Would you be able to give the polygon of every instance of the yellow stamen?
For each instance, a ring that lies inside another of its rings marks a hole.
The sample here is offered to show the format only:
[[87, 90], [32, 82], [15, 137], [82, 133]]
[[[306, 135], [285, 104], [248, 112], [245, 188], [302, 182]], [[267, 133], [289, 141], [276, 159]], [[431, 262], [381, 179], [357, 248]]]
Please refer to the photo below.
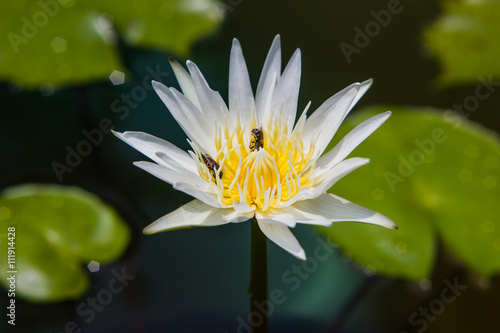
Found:
[[215, 161], [220, 167], [222, 178], [214, 177], [205, 164], [198, 167], [200, 174], [206, 181], [212, 183], [218, 190], [218, 198], [224, 205], [232, 205], [234, 201], [239, 202], [245, 202], [258, 210], [265, 211], [270, 208], [279, 206], [293, 197], [303, 188], [312, 187], [311, 175], [314, 168], [314, 163], [311, 159], [314, 150], [314, 146], [306, 150], [301, 140], [301, 131], [295, 131], [287, 136], [287, 127], [280, 124], [270, 124], [265, 128], [261, 128], [263, 138], [260, 149], [256, 149], [254, 136], [251, 129], [245, 128], [238, 123], [235, 130], [231, 133], [227, 127], [219, 131], [214, 141], [218, 153]]

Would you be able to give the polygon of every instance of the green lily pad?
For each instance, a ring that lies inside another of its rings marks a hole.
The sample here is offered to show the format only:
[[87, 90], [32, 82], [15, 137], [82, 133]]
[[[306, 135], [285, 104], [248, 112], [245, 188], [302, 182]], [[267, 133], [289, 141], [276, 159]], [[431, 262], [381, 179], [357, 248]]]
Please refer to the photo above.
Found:
[[469, 83], [476, 83], [479, 76], [490, 77], [488, 76], [500, 77], [500, 40], [498, 36], [498, 14], [500, 10], [500, 0], [464, 1], [449, 1], [444, 2], [443, 15], [426, 29], [424, 35], [425, 41], [440, 63], [442, 68], [439, 83], [446, 85]]
[[[322, 233], [332, 237], [348, 255], [373, 270], [386, 275], [417, 280], [429, 277], [433, 267], [438, 237], [442, 239], [449, 250], [467, 266], [481, 276], [489, 277], [500, 271], [500, 185], [500, 141], [497, 136], [484, 128], [470, 122], [451, 111], [428, 109], [409, 109], [395, 106], [392, 117], [354, 151], [353, 156], [369, 157], [371, 162], [335, 184], [329, 191], [387, 216], [395, 221], [400, 229], [396, 231], [359, 223], [336, 223], [328, 228], [319, 228]], [[363, 120], [392, 108], [381, 107], [365, 109], [346, 121], [332, 142], [330, 148], [350, 130]]]
[[122, 1], [115, 0], [85, 0], [88, 5], [102, 10], [111, 15], [117, 30], [128, 44], [154, 48], [177, 53], [183, 56], [188, 53], [193, 43], [203, 36], [214, 31], [222, 20], [224, 12], [224, 6], [220, 0], [161, 0], [139, 1], [134, 2], [129, 6], [124, 6]]
[[37, 88], [51, 92], [57, 86], [88, 83], [107, 79], [114, 70], [125, 71], [118, 50], [118, 35], [130, 45], [154, 48], [185, 55], [193, 43], [201, 37], [215, 30], [222, 18], [223, 11], [218, 1], [210, 0], [193, 1], [167, 0], [135, 1], [127, 4], [117, 0], [88, 0], [84, 1], [66, 0], [47, 0], [18, 2], [6, 0], [0, 2], [0, 30], [3, 36], [0, 40], [0, 77], [30, 89]]
[[0, 219], [5, 229], [0, 232], [0, 246], [3, 259], [7, 257], [7, 251], [12, 235], [8, 235], [7, 227], [15, 227], [15, 267], [6, 268], [6, 262], [2, 260], [0, 275], [2, 286], [7, 287], [8, 271], [17, 270], [16, 294], [32, 302], [46, 302], [77, 298], [85, 292], [89, 283], [89, 273], [85, 266], [92, 260], [103, 264], [115, 260], [122, 254], [130, 239], [130, 230], [114, 209], [94, 195], [79, 188], [56, 185], [40, 185], [30, 184], [7, 189], [0, 196]]

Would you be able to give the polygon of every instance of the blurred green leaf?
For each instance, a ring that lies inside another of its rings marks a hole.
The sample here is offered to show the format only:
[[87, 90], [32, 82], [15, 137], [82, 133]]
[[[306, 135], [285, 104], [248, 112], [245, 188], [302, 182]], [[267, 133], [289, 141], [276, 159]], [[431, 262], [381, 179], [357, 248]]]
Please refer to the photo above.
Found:
[[[391, 276], [419, 280], [430, 276], [436, 252], [437, 236], [443, 239], [446, 246], [467, 266], [480, 275], [489, 277], [500, 271], [500, 189], [498, 182], [500, 178], [500, 142], [497, 136], [450, 111], [442, 111], [431, 109], [410, 109], [396, 107], [388, 121], [356, 149], [353, 156], [370, 157], [371, 162], [333, 186], [330, 191], [356, 203], [386, 215], [398, 224], [400, 230], [394, 231], [375, 226], [353, 223], [334, 223], [332, 227], [319, 229], [323, 234], [330, 235], [346, 253], [372, 270]], [[385, 111], [390, 108], [381, 107], [365, 109], [346, 121], [336, 136], [337, 141], [363, 120], [371, 116]], [[337, 142], [331, 141], [330, 148]]]
[[0, 40], [0, 77], [25, 87], [53, 90], [54, 86], [74, 84], [82, 84], [105, 79], [115, 70], [124, 71], [118, 48], [118, 35], [129, 45], [155, 48], [185, 55], [196, 40], [214, 30], [222, 20], [223, 8], [217, 0], [161, 0], [137, 1], [126, 3], [116, 0], [41, 0], [21, 1], [7, 0], [0, 2], [0, 31], [3, 36]]
[[54, 185], [23, 185], [5, 190], [0, 197], [0, 219], [4, 228], [0, 233], [0, 244], [2, 256], [2, 265], [0, 276], [3, 286], [7, 287], [7, 270], [6, 265], [8, 236], [7, 227], [15, 227], [15, 242], [17, 281], [16, 289], [19, 295], [30, 301], [39, 302], [58, 301], [70, 298], [78, 298], [86, 291], [89, 281], [89, 274], [85, 267], [91, 260], [101, 263], [111, 262], [122, 254], [130, 239], [130, 232], [125, 223], [111, 206], [106, 204], [94, 195], [79, 188]]
[[424, 39], [441, 64], [442, 70], [439, 80], [442, 85], [449, 85], [476, 82], [478, 75], [500, 77], [500, 38], [498, 38], [499, 27], [498, 16], [500, 12], [500, 0], [456, 1], [444, 1], [443, 15], [424, 31]]
[[138, 1], [131, 2], [129, 6], [124, 6], [122, 1], [116, 0], [85, 0], [88, 5], [110, 14], [115, 27], [128, 44], [155, 48], [186, 55], [194, 42], [204, 35], [215, 30], [223, 16], [223, 4], [218, 0], [160, 0]]

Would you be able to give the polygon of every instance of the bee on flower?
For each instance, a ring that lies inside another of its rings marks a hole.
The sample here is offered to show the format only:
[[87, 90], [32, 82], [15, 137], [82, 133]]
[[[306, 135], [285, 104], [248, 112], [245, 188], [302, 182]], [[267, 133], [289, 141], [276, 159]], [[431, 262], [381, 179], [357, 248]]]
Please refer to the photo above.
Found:
[[357, 205], [347, 200], [326, 192], [340, 179], [359, 167], [368, 163], [370, 159], [357, 157], [345, 159], [357, 146], [389, 118], [390, 111], [374, 116], [357, 126], [327, 153], [323, 153], [345, 117], [372, 84], [371, 80], [350, 85], [328, 99], [308, 117], [309, 102], [296, 121], [297, 105], [301, 73], [301, 51], [297, 49], [282, 73], [280, 35], [274, 39], [264, 64], [255, 95], [252, 91], [249, 76], [240, 43], [234, 38], [230, 56], [228, 107], [218, 92], [212, 90], [196, 65], [187, 60], [187, 70], [173, 59], [171, 64], [182, 92], [153, 80], [153, 88], [187, 135], [192, 149], [186, 152], [166, 141], [142, 132], [114, 133], [121, 139], [150, 158], [154, 162], [134, 162], [137, 166], [195, 198], [180, 208], [162, 217], [144, 229], [145, 234], [149, 234], [190, 226], [216, 226], [229, 223], [240, 223], [255, 217], [261, 230], [270, 240], [300, 259], [306, 259], [305, 252], [290, 230], [298, 223], [328, 226], [333, 222], [349, 221], [369, 223], [395, 229], [397, 225], [385, 216]]
[[252, 139], [251, 137], [251, 142], [249, 147], [251, 151], [258, 150], [261, 148], [263, 148], [263, 133], [261, 129], [255, 128], [251, 131]]

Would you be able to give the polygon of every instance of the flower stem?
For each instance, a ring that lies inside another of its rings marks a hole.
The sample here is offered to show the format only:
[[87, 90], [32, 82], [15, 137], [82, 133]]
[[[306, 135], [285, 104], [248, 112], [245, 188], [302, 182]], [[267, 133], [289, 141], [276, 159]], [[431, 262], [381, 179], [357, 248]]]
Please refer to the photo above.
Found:
[[250, 314], [248, 318], [250, 324], [253, 328], [253, 333], [267, 333], [268, 329], [268, 318], [267, 295], [268, 291], [267, 282], [267, 237], [263, 234], [258, 225], [257, 221], [254, 216], [251, 221], [251, 275], [250, 284], [248, 290], [250, 297]]

